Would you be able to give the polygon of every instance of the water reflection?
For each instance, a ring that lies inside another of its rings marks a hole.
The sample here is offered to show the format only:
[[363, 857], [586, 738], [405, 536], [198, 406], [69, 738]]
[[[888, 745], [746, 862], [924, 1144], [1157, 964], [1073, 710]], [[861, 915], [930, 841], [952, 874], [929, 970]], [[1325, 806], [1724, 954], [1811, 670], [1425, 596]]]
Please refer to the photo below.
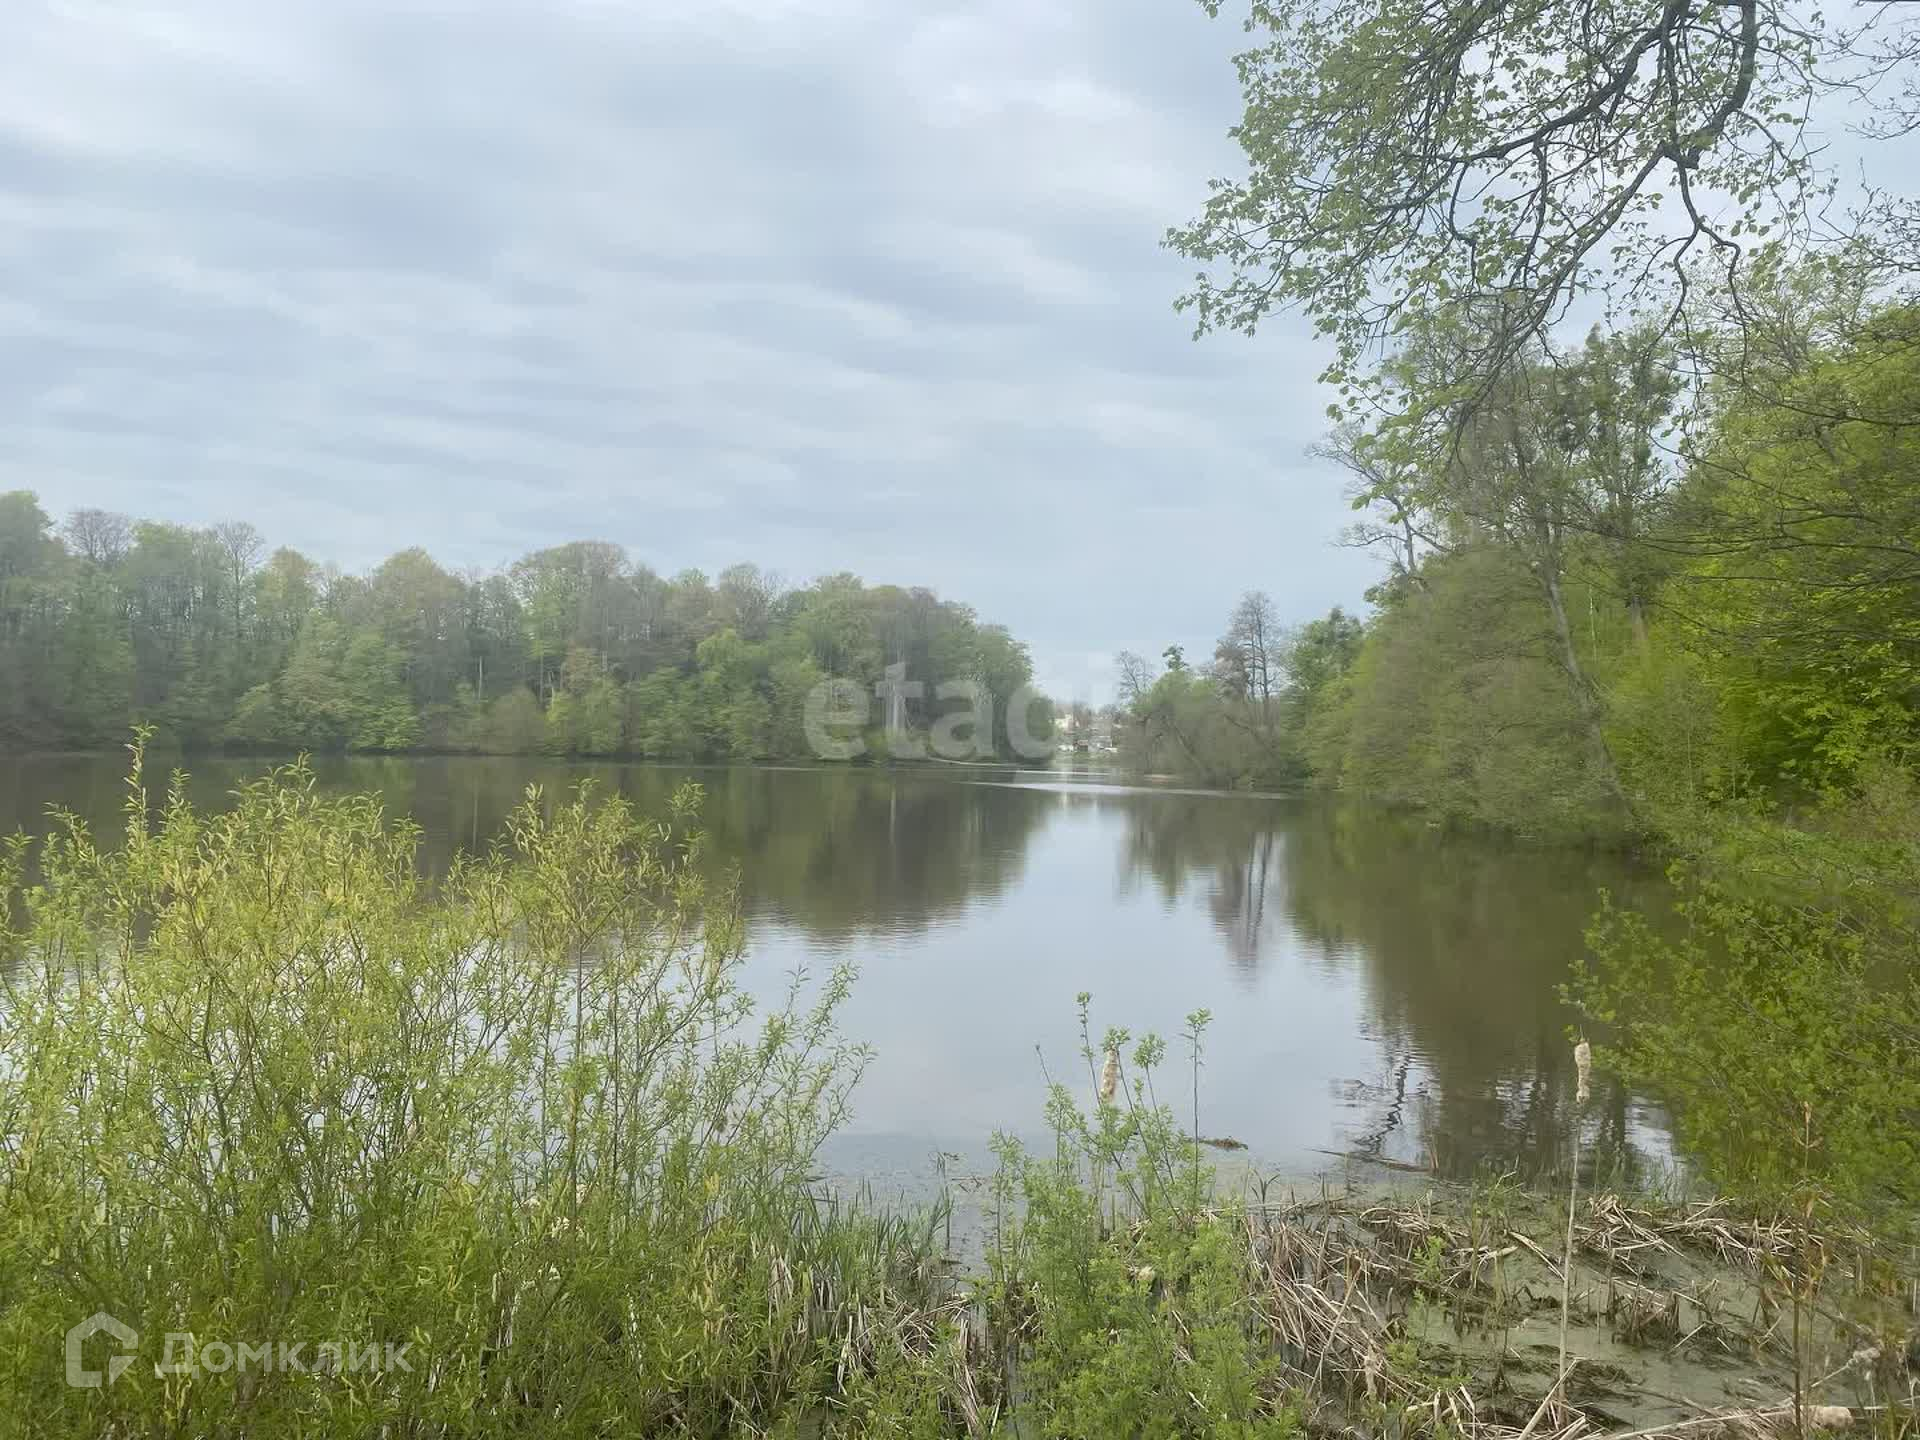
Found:
[[[851, 939], [877, 932], [912, 934], [970, 901], [989, 900], [1019, 878], [1028, 841], [1049, 807], [935, 775], [864, 770], [711, 768], [554, 762], [522, 757], [333, 757], [313, 760], [317, 783], [326, 790], [380, 793], [389, 815], [408, 817], [420, 829], [419, 864], [426, 875], [444, 875], [457, 851], [483, 852], [502, 836], [507, 818], [537, 784], [548, 808], [583, 782], [628, 798], [642, 814], [663, 814], [675, 789], [688, 782], [702, 786], [709, 856], [716, 869], [739, 867], [749, 916], [801, 927], [820, 940]], [[119, 829], [125, 796], [124, 767], [108, 756], [0, 757], [0, 833], [44, 830], [53, 807], [71, 810], [103, 837]], [[261, 773], [269, 762], [205, 756], [189, 760], [188, 794], [199, 806], [219, 808], [236, 786]], [[157, 772], [150, 788], [165, 787]]]
[[[1350, 1148], [1461, 1175], [1493, 1161], [1534, 1173], [1556, 1170], [1565, 1156], [1574, 1081], [1567, 1029], [1573, 1018], [1558, 994], [1602, 886], [1626, 904], [1659, 911], [1665, 894], [1659, 877], [1623, 857], [1525, 848], [1474, 836], [1441, 835], [1418, 820], [1350, 807], [1299, 805], [1264, 807], [1166, 795], [1134, 807], [1126, 849], [1131, 876], [1148, 878], [1169, 898], [1197, 886], [1233, 966], [1249, 972], [1275, 951], [1307, 952], [1328, 967], [1355, 967], [1364, 977], [1368, 1021], [1380, 1058], [1374, 1075], [1348, 1079], [1341, 1098], [1365, 1117], [1350, 1127]], [[1590, 1163], [1634, 1169], [1644, 1164], [1646, 1130], [1623, 1086], [1602, 1084], [1589, 1116]]]
[[[740, 868], [752, 939], [749, 981], [772, 989], [787, 971], [852, 960], [863, 972], [845, 1023], [878, 1052], [843, 1152], [868, 1169], [918, 1165], [933, 1147], [977, 1154], [993, 1129], [1037, 1130], [1044, 1060], [1050, 1072], [1078, 1083], [1073, 995], [1093, 991], [1097, 1021], [1176, 1033], [1186, 1012], [1204, 1005], [1216, 1014], [1205, 1067], [1203, 1128], [1245, 1140], [1268, 1167], [1299, 1174], [1328, 1164], [1327, 1152], [1357, 1152], [1462, 1176], [1490, 1163], [1532, 1173], [1555, 1170], [1565, 1156], [1573, 1076], [1558, 990], [1602, 884], [1629, 903], [1658, 904], [1659, 881], [1620, 859], [1535, 851], [1431, 831], [1417, 822], [1309, 802], [1053, 783], [1029, 776], [803, 769], [706, 770], [495, 759], [330, 759], [316, 767], [322, 786], [373, 790], [420, 826], [422, 867], [441, 873], [457, 850], [488, 846], [531, 783], [553, 796], [588, 778], [655, 813], [685, 779], [704, 785], [712, 864]], [[122, 768], [109, 757], [0, 758], [0, 830], [43, 828], [50, 803], [70, 807], [103, 831], [118, 826]], [[1599, 1164], [1634, 1168], [1665, 1152], [1660, 1118], [1618, 1087], [1600, 1087], [1587, 1120]], [[195, 800], [213, 806], [260, 762], [197, 761], [191, 787]]]
[[1197, 887], [1234, 967], [1245, 973], [1258, 968], [1263, 948], [1275, 943], [1274, 927], [1279, 925], [1283, 938], [1287, 915], [1282, 814], [1272, 804], [1244, 797], [1143, 793], [1132, 798], [1122, 866], [1122, 894], [1139, 884], [1150, 884], [1171, 902]]

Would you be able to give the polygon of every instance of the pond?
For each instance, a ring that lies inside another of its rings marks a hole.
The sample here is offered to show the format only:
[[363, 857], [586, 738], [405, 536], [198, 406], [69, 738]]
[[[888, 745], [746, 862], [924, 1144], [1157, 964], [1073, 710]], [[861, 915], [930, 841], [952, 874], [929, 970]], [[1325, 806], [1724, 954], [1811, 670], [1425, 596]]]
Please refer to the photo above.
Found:
[[[1038, 1137], [1047, 1074], [1088, 1095], [1094, 1085], [1078, 1052], [1076, 994], [1092, 992], [1095, 1034], [1110, 1024], [1167, 1036], [1184, 1109], [1189, 1092], [1178, 1034], [1189, 1011], [1212, 1011], [1201, 1079], [1201, 1132], [1242, 1142], [1260, 1170], [1298, 1179], [1360, 1155], [1461, 1178], [1494, 1166], [1534, 1178], [1563, 1162], [1573, 1090], [1566, 1012], [1557, 995], [1602, 886], [1626, 904], [1661, 906], [1659, 875], [1622, 857], [1519, 847], [1326, 801], [1179, 791], [1012, 770], [689, 768], [464, 758], [322, 758], [315, 767], [324, 787], [375, 791], [422, 827], [422, 867], [442, 871], [458, 847], [485, 848], [530, 783], [556, 793], [588, 777], [657, 813], [678, 783], [699, 781], [715, 861], [740, 866], [749, 925], [748, 984], [772, 996], [796, 968], [818, 976], [845, 960], [861, 971], [842, 1028], [875, 1050], [850, 1123], [827, 1157], [834, 1169], [881, 1180], [979, 1168], [994, 1130]], [[70, 808], [96, 827], [117, 827], [125, 767], [116, 756], [0, 756], [0, 832], [45, 829], [49, 806]], [[1669, 1160], [1666, 1124], [1658, 1107], [1603, 1081], [1592, 1112], [1594, 1163], [1633, 1170]], [[191, 763], [195, 800], [210, 805], [269, 762], [197, 757]]]

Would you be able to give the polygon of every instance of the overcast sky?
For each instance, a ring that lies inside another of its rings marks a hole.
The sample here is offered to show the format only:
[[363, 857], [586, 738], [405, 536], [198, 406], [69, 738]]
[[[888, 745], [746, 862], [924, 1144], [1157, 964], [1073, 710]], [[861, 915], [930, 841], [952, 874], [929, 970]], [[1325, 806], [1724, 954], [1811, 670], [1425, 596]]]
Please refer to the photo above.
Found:
[[1209, 648], [1239, 591], [1264, 587], [1293, 621], [1360, 598], [1374, 564], [1331, 543], [1348, 518], [1337, 474], [1305, 453], [1323, 430], [1322, 348], [1297, 323], [1196, 343], [1171, 305], [1193, 268], [1157, 245], [1233, 164], [1235, 23], [1210, 21], [1192, 0], [549, 0], [416, 6], [389, 0], [9, 1], [0, 51], [0, 489], [30, 487], [57, 518], [81, 504], [190, 523], [249, 518], [275, 542], [357, 570], [416, 542], [449, 566], [499, 566], [530, 549], [577, 538], [610, 538], [661, 572], [750, 560], [800, 582], [830, 571], [935, 588], [1026, 638], [1055, 694], [1102, 693], [1115, 649]]

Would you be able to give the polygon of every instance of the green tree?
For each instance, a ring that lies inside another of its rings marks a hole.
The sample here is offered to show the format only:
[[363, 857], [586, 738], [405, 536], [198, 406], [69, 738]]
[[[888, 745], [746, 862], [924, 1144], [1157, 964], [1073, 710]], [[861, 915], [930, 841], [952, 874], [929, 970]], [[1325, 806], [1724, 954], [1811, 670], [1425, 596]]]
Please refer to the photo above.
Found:
[[264, 674], [277, 674], [306, 620], [320, 600], [318, 566], [297, 551], [282, 547], [274, 552], [254, 577], [254, 604], [256, 654]]
[[862, 588], [857, 577], [844, 573], [820, 579], [803, 597], [799, 626], [812, 645], [813, 659], [825, 675], [872, 684], [877, 678], [882, 661], [880, 646], [874, 634], [870, 616], [863, 603]]
[[1359, 655], [1365, 634], [1364, 624], [1335, 605], [1326, 616], [1308, 623], [1289, 639], [1285, 647], [1283, 661], [1290, 691], [1311, 710], [1331, 684], [1347, 673]]
[[404, 676], [405, 659], [382, 635], [368, 629], [353, 635], [340, 661], [340, 672], [346, 688], [350, 718], [346, 744], [353, 750], [396, 751], [410, 748], [419, 740], [419, 718], [410, 700]]
[[690, 690], [675, 673], [660, 669], [629, 685], [627, 698], [629, 746], [651, 759], [681, 759], [697, 757], [702, 749]]
[[242, 696], [225, 728], [224, 738], [230, 743], [244, 748], [267, 750], [288, 744], [297, 732], [282, 719], [279, 704], [271, 684], [263, 683], [253, 687]]
[[1310, 724], [1305, 747], [1319, 779], [1353, 793], [1464, 822], [1565, 839], [1622, 836], [1623, 817], [1584, 737], [1584, 724], [1555, 658], [1557, 640], [1526, 566], [1507, 548], [1483, 544], [1425, 564], [1423, 588], [1405, 594], [1373, 620], [1349, 672], [1326, 686]]
[[120, 741], [130, 726], [133, 683], [132, 649], [118, 590], [96, 566], [69, 567], [58, 662], [62, 734], [68, 742], [84, 746], [102, 746]]
[[354, 705], [339, 664], [347, 641], [338, 622], [329, 615], [312, 615], [301, 628], [285, 670], [275, 687], [278, 713], [283, 717], [278, 737], [307, 749], [326, 750], [344, 749], [354, 725]]
[[1893, 1238], [1911, 1238], [1920, 1222], [1920, 1049], [1920, 975], [1911, 961], [1920, 938], [1911, 882], [1920, 843], [1920, 790], [1910, 772], [1885, 767], [1871, 775], [1864, 798], [1837, 797], [1823, 806], [1813, 827], [1789, 829], [1728, 816], [1718, 828], [1714, 853], [1680, 869], [1685, 925], [1674, 938], [1629, 911], [1604, 906], [1591, 934], [1596, 961], [1577, 975], [1573, 995], [1619, 1039], [1601, 1058], [1643, 1087], [1676, 1100], [1676, 1131], [1722, 1191], [1757, 1206], [1799, 1212], [1816, 1205]]
[[761, 687], [764, 658], [758, 647], [749, 645], [730, 627], [700, 642], [696, 654], [699, 676], [700, 723], [709, 752], [737, 759], [764, 758], [768, 751], [770, 707]]
[[467, 677], [466, 586], [435, 563], [425, 551], [415, 547], [390, 557], [371, 575], [364, 599], [365, 623], [377, 630], [399, 661], [416, 711], [450, 703], [455, 686]]
[[805, 732], [806, 707], [809, 698], [827, 678], [801, 645], [799, 653], [790, 653], [773, 661], [769, 675], [770, 707], [768, 720], [769, 752], [777, 758], [808, 758], [811, 748]]
[[1875, 757], [1891, 754], [1911, 762], [1920, 739], [1920, 440], [1914, 433], [1920, 414], [1920, 311], [1892, 308], [1841, 351], [1812, 357], [1776, 398], [1732, 397], [1697, 455], [1667, 543], [1688, 561], [1673, 574], [1664, 600], [1692, 647], [1709, 656], [1726, 719], [1759, 783], [1815, 788], [1847, 784]]
[[715, 584], [691, 569], [666, 582], [610, 544], [583, 541], [533, 552], [502, 574], [452, 574], [417, 547], [396, 553], [364, 577], [338, 573], [284, 547], [259, 560], [266, 543], [252, 526], [235, 522], [201, 530], [79, 509], [57, 537], [34, 495], [0, 495], [0, 664], [12, 683], [0, 690], [0, 744], [113, 744], [131, 722], [155, 723], [167, 744], [330, 750], [450, 750], [751, 760], [808, 754], [805, 700], [826, 673], [821, 656], [863, 688], [879, 679], [883, 659], [929, 689], [904, 705], [904, 723], [925, 730], [938, 715], [931, 692], [941, 679], [979, 678], [997, 697], [1003, 750], [1005, 703], [1031, 675], [1025, 650], [1002, 630], [924, 589], [866, 588], [855, 576], [834, 575], [797, 594], [751, 565], [729, 567]]
[[[1824, 206], [1831, 171], [1803, 134], [1813, 100], [1909, 64], [1917, 46], [1912, 26], [1881, 27], [1872, 13], [1831, 21], [1801, 6], [1593, 1], [1386, 0], [1366, 7], [1330, 6], [1315, 0], [1251, 0], [1246, 12], [1251, 44], [1236, 59], [1246, 110], [1234, 133], [1247, 159], [1244, 176], [1214, 181], [1201, 217], [1168, 235], [1169, 245], [1205, 266], [1186, 299], [1201, 329], [1253, 330], [1278, 307], [1300, 308], [1335, 345], [1327, 375], [1346, 391], [1385, 390], [1390, 410], [1480, 393], [1531, 348], [1555, 343], [1554, 328], [1577, 298], [1612, 284], [1624, 309], [1638, 302], [1698, 315], [1703, 287], [1689, 284], [1689, 264], [1738, 277], [1769, 240], [1804, 238]], [[1450, 358], [1438, 391], [1407, 390], [1371, 367], [1380, 347], [1461, 304], [1496, 300]], [[1886, 104], [1885, 132], [1902, 134], [1911, 97]], [[1900, 249], [1906, 228], [1881, 225], [1889, 245]], [[1224, 0], [1201, 0], [1214, 15]]]
[[544, 745], [547, 733], [546, 723], [537, 697], [526, 687], [518, 687], [496, 698], [488, 709], [484, 747], [501, 754], [537, 754]]
[[0, 660], [10, 680], [0, 691], [0, 733], [15, 742], [58, 738], [60, 725], [55, 701], [58, 616], [55, 577], [61, 549], [51, 533], [50, 521], [30, 491], [0, 493]]

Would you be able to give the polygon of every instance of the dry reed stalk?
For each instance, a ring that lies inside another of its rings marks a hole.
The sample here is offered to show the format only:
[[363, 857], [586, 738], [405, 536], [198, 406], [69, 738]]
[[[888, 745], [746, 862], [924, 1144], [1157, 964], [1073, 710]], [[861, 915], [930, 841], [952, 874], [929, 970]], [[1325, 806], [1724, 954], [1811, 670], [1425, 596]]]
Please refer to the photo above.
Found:
[[[1557, 1404], [1564, 1414], [1567, 1410], [1561, 1391], [1571, 1367], [1566, 1366], [1563, 1352], [1562, 1369], [1554, 1384], [1542, 1398], [1529, 1420], [1517, 1436], [1515, 1440], [1529, 1440], [1542, 1420]], [[1563, 1419], [1558, 1430], [1551, 1433], [1557, 1436], [1581, 1433], [1585, 1427], [1585, 1420], [1573, 1413], [1569, 1419]]]
[[[1696, 1417], [1608, 1435], [1601, 1440], [1652, 1440], [1656, 1437], [1683, 1435], [1707, 1427], [1718, 1426], [1722, 1434], [1755, 1438], [1776, 1436], [1795, 1422], [1794, 1406], [1790, 1403], [1780, 1406], [1738, 1411], [1719, 1411]], [[1808, 1428], [1825, 1431], [1849, 1429], [1857, 1417], [1849, 1407], [1828, 1405], [1807, 1407], [1806, 1418]]]
[[1616, 1279], [1609, 1282], [1610, 1293], [1606, 1314], [1617, 1336], [1631, 1343], [1640, 1343], [1648, 1337], [1672, 1338], [1681, 1336], [1681, 1292], [1673, 1289], [1643, 1286], [1623, 1279]]
[[[1642, 1251], [1679, 1253], [1682, 1246], [1737, 1259], [1785, 1247], [1780, 1227], [1734, 1221], [1710, 1207], [1629, 1207], [1608, 1194], [1580, 1199], [1576, 1167], [1570, 1183], [1567, 1246], [1559, 1262], [1517, 1228], [1481, 1234], [1450, 1221], [1424, 1200], [1409, 1204], [1350, 1202], [1331, 1196], [1256, 1207], [1244, 1213], [1255, 1313], [1302, 1392], [1337, 1410], [1343, 1403], [1386, 1404], [1400, 1412], [1407, 1434], [1428, 1433], [1443, 1425], [1463, 1440], [1602, 1440], [1592, 1425], [1567, 1399], [1572, 1378], [1584, 1360], [1570, 1351], [1571, 1276], [1575, 1246], [1620, 1260]], [[1474, 1287], [1490, 1259], [1525, 1250], [1562, 1283], [1559, 1370], [1523, 1428], [1517, 1429], [1480, 1409], [1488, 1397], [1436, 1387], [1399, 1367], [1387, 1349], [1393, 1329], [1379, 1301], [1416, 1284], [1462, 1290]], [[1616, 1279], [1609, 1314], [1635, 1330], [1680, 1334], [1681, 1301], [1689, 1301], [1700, 1310], [1700, 1323], [1676, 1342], [1682, 1346], [1706, 1333], [1728, 1347], [1733, 1336], [1700, 1290]], [[1762, 1409], [1725, 1412], [1627, 1433], [1645, 1438], [1673, 1433], [1677, 1440], [1700, 1440], [1713, 1427], [1746, 1440], [1778, 1433], [1767, 1428], [1788, 1411]], [[1836, 1428], [1849, 1413], [1841, 1407], [1807, 1408], [1810, 1428]], [[1436, 1241], [1446, 1246], [1438, 1282], [1431, 1268], [1412, 1257]]]
[[[1568, 1372], [1568, 1339], [1571, 1281], [1574, 1248], [1581, 1124], [1581, 1115], [1576, 1108], [1572, 1136], [1567, 1227], [1561, 1277], [1562, 1284], [1558, 1372], [1554, 1387], [1548, 1392], [1548, 1398], [1564, 1387]], [[1575, 1045], [1574, 1054], [1578, 1079], [1576, 1106], [1583, 1106], [1590, 1098], [1589, 1076], [1591, 1053], [1589, 1043], [1583, 1039]]]

